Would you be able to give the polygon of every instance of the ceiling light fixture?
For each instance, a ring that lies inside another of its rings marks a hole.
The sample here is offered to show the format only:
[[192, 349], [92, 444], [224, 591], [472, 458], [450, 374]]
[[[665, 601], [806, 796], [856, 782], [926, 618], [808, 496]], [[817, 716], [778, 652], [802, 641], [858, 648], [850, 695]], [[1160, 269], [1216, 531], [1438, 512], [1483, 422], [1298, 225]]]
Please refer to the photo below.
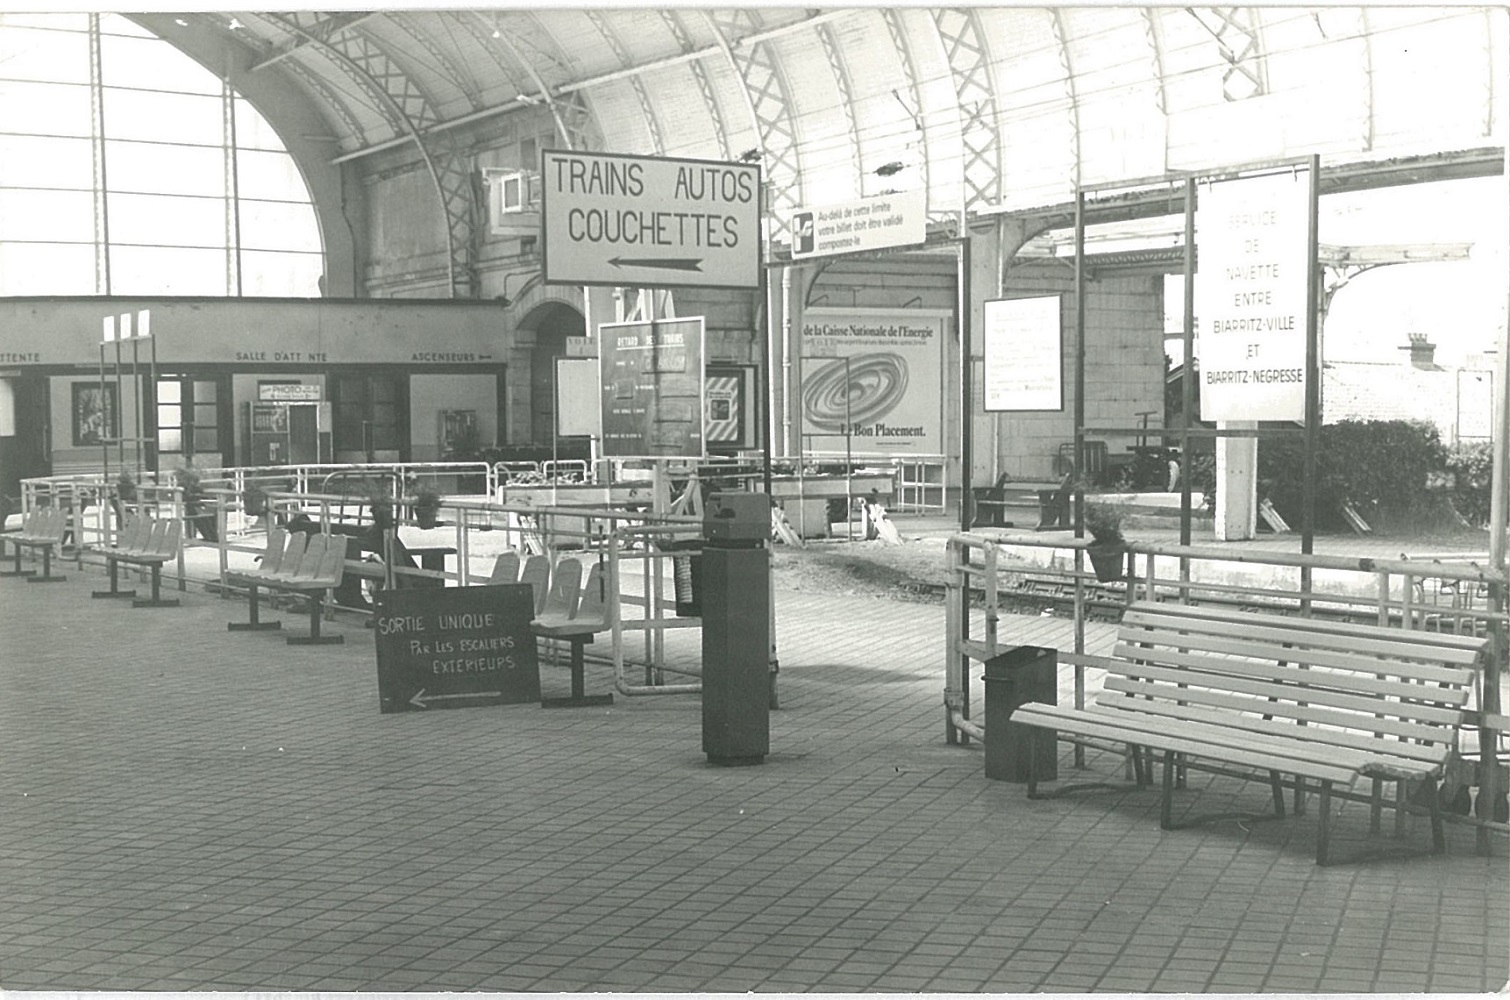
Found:
[[878, 176], [887, 177], [897, 174], [907, 166], [899, 161], [893, 161], [876, 168], [873, 173]]

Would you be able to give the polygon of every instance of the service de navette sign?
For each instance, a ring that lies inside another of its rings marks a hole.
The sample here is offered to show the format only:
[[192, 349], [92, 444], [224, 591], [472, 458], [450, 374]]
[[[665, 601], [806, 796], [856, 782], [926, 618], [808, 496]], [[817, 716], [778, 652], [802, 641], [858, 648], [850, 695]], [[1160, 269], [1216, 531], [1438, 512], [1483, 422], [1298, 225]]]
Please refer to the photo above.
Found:
[[570, 151], [548, 150], [542, 153], [542, 253], [545, 281], [552, 284], [758, 288], [760, 273], [760, 168], [753, 164]]

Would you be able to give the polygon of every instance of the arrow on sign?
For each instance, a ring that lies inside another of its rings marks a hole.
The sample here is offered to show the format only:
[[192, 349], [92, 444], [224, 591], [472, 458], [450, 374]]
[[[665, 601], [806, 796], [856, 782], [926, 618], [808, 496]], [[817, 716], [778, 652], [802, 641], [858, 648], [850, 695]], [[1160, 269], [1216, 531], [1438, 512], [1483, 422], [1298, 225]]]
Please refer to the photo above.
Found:
[[636, 267], [666, 269], [690, 271], [701, 271], [702, 259], [696, 258], [630, 258], [614, 257], [607, 262], [617, 267]]
[[436, 695], [432, 694], [426, 697], [424, 689], [420, 689], [409, 700], [410, 704], [420, 708], [429, 708], [429, 702], [456, 699], [463, 699], [487, 697], [502, 697], [502, 691], [485, 691], [466, 693]]

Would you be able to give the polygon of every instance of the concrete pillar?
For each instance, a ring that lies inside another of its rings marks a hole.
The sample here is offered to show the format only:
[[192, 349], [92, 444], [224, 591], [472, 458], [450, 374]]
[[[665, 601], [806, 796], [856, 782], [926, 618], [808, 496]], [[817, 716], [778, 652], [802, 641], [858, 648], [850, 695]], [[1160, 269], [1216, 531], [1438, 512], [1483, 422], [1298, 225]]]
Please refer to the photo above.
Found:
[[8, 378], [0, 378], [0, 437], [11, 437], [16, 435], [15, 416], [15, 404], [14, 381]]
[[[1216, 470], [1217, 492], [1215, 515], [1215, 536], [1217, 540], [1244, 540], [1253, 538], [1256, 531], [1256, 517], [1257, 459], [1258, 441], [1256, 437], [1217, 437], [1216, 442]], [[1257, 429], [1257, 422], [1250, 421], [1218, 422], [1219, 429]]]

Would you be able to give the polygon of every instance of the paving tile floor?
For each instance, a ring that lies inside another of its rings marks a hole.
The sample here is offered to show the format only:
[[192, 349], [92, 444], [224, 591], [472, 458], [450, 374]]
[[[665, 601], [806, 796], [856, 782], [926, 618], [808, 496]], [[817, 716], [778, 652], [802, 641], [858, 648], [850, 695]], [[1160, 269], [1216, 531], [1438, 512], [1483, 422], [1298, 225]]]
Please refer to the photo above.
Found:
[[[762, 767], [712, 768], [702, 754], [698, 696], [620, 697], [611, 708], [548, 710], [527, 706], [379, 715], [372, 634], [352, 615], [329, 624], [345, 646], [288, 647], [277, 634], [226, 633], [245, 608], [191, 585], [178, 609], [142, 609], [88, 598], [104, 571], [67, 563], [68, 582], [45, 587], [0, 579], [0, 988], [15, 990], [955, 991], [1368, 992], [1499, 990], [1510, 975], [1510, 871], [1502, 838], [1493, 857], [1476, 856], [1471, 829], [1449, 827], [1449, 854], [1318, 869], [1313, 863], [1314, 817], [1160, 831], [1154, 790], [1104, 792], [1030, 803], [1019, 786], [984, 779], [981, 747], [944, 744], [942, 696], [943, 609], [936, 605], [777, 591], [781, 708], [771, 714], [771, 753]], [[1266, 808], [1267, 787], [1194, 772], [1178, 807], [1190, 814]], [[1068, 641], [1066, 621], [1004, 616], [1003, 641], [1053, 645]], [[1345, 804], [1338, 826], [1343, 839], [1367, 828], [1362, 808]], [[543, 664], [545, 694], [568, 693], [566, 669]], [[1092, 772], [1120, 776], [1121, 758], [1091, 753]], [[610, 674], [591, 666], [588, 691], [608, 690]], [[1408, 833], [1421, 843], [1425, 820], [1411, 819]]]

